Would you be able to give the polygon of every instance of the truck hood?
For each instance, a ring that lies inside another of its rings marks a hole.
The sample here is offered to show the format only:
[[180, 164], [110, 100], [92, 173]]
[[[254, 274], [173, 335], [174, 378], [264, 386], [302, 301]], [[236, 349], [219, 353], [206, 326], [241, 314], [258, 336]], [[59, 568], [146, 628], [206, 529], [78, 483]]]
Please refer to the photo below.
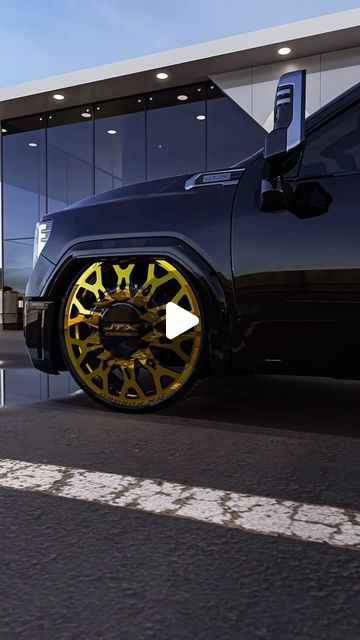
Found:
[[107, 202], [129, 198], [136, 198], [163, 193], [177, 192], [184, 188], [184, 184], [188, 176], [178, 176], [138, 183], [114, 189], [94, 195], [70, 205], [67, 209], [75, 209]]
[[[140, 198], [161, 194], [182, 192], [186, 181], [197, 172], [192, 173], [178, 176], [174, 176], [155, 180], [137, 183], [127, 186], [121, 187], [97, 194], [81, 200], [67, 207], [64, 211], [68, 211], [117, 200]], [[263, 151], [261, 150], [254, 155], [244, 159], [240, 162], [229, 169], [247, 168], [258, 156]], [[210, 170], [208, 171], [201, 171], [198, 173], [217, 173], [218, 170]], [[45, 220], [52, 218], [54, 214], [52, 213], [45, 216]], [[219, 170], [226, 171], [226, 167]]]

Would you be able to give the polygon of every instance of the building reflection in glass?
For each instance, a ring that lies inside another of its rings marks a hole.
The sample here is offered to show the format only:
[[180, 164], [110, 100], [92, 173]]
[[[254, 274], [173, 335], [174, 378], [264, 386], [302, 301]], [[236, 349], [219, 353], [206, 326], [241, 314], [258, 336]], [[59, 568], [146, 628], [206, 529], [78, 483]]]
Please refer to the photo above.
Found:
[[2, 300], [3, 300], [3, 321], [5, 326], [9, 329], [21, 329], [23, 325], [24, 295], [27, 281], [29, 278], [32, 268], [33, 239], [20, 238], [18, 239], [5, 240], [3, 253], [4, 257], [4, 284]]
[[46, 141], [45, 116], [41, 115], [10, 120], [6, 124], [6, 134], [2, 133], [3, 163], [2, 161], [3, 181], [3, 234], [4, 240], [19, 238], [33, 238], [35, 225], [47, 211], [46, 204]]
[[207, 121], [207, 142], [206, 146], [207, 152], [207, 170], [223, 168], [237, 163], [242, 159], [250, 156], [263, 145], [264, 131], [260, 125], [244, 110], [232, 100], [222, 93], [216, 85], [207, 85], [207, 111], [206, 115]]
[[57, 376], [51, 376], [31, 368], [15, 369], [0, 369], [0, 406], [7, 406], [33, 403], [58, 398], [64, 397], [78, 389], [78, 387], [68, 372], [64, 372]]
[[157, 92], [147, 98], [147, 176], [148, 180], [204, 170], [206, 166], [206, 116], [205, 85], [199, 85], [177, 89], [173, 89]]
[[2, 276], [0, 283], [0, 324], [7, 328], [18, 329], [23, 325], [23, 303], [26, 284], [32, 269], [32, 250], [34, 230], [35, 225], [46, 212], [46, 141], [45, 116], [37, 115], [8, 121], [3, 129], [2, 142], [2, 154], [3, 234], [2, 259], [3, 263]]
[[229, 166], [252, 154], [263, 145], [265, 130], [211, 82], [160, 91], [149, 94], [121, 98], [91, 105], [79, 106], [2, 122], [2, 177], [3, 201], [2, 214], [3, 236], [0, 248], [0, 325], [8, 329], [19, 329], [22, 325], [22, 309], [25, 287], [32, 268], [32, 246], [35, 224], [47, 213], [62, 209], [74, 202], [108, 189], [163, 177]]
[[90, 105], [53, 112], [47, 116], [47, 208], [49, 213], [59, 210], [94, 193], [94, 163], [93, 159], [94, 143], [93, 109]]
[[100, 192], [146, 180], [146, 125], [145, 98], [141, 96], [109, 101], [98, 105], [95, 109], [95, 193]]

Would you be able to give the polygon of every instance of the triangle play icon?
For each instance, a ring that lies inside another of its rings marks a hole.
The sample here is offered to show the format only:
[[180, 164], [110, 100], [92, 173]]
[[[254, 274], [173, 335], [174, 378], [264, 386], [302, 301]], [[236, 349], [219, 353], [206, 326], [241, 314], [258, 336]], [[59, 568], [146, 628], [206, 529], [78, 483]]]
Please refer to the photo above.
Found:
[[172, 339], [185, 332], [199, 323], [199, 318], [195, 315], [175, 304], [171, 302], [166, 304], [166, 336], [168, 339]]

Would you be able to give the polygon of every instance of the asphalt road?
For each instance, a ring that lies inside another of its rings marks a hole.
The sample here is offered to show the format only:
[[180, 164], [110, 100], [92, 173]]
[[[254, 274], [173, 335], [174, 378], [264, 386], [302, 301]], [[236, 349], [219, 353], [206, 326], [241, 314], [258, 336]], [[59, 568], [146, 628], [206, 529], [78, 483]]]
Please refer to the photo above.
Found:
[[[271, 640], [356, 640], [360, 634], [360, 553], [356, 550], [233, 529], [210, 523], [172, 517], [4, 487], [0, 489], [0, 638], [35, 640], [140, 640], [144, 639]], [[360, 383], [332, 380], [271, 377], [233, 377], [219, 381], [213, 380], [176, 408], [153, 415], [129, 417], [105, 410], [81, 394], [54, 401], [0, 409], [0, 458], [165, 480], [176, 483], [360, 511], [360, 459], [359, 450]]]

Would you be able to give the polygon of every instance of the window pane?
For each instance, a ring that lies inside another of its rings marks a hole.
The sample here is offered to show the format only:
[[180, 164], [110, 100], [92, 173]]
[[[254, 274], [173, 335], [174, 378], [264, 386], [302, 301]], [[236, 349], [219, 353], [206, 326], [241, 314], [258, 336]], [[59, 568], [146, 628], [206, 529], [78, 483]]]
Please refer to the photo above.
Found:
[[23, 320], [23, 301], [26, 285], [32, 270], [33, 241], [30, 237], [29, 239], [7, 240], [4, 243], [4, 271], [3, 310], [5, 328], [21, 328]]
[[193, 86], [179, 89], [157, 92], [148, 97], [147, 110], [147, 176], [148, 180], [202, 170], [206, 169], [205, 147], [206, 131], [205, 90], [204, 86]]
[[224, 95], [212, 84], [208, 90], [207, 115], [207, 169], [218, 169], [230, 166], [253, 154], [264, 145], [265, 130], [248, 114], [230, 98]]
[[46, 174], [45, 131], [44, 126], [46, 117], [40, 116], [28, 118], [23, 118], [2, 123], [2, 127], [8, 131], [3, 134], [3, 210], [4, 238], [33, 236], [35, 224], [46, 212]]
[[127, 99], [112, 101], [97, 105], [95, 112], [96, 117], [95, 126], [95, 189], [96, 193], [145, 180], [145, 116], [144, 107], [145, 101], [141, 96]]
[[50, 114], [47, 121], [48, 163], [48, 211], [52, 212], [63, 208], [72, 203], [92, 195], [93, 191], [93, 118], [92, 107], [80, 107], [73, 109], [68, 109]]
[[360, 103], [353, 107], [322, 126], [316, 131], [308, 137], [304, 151], [300, 173], [301, 176], [322, 175], [351, 172], [360, 170]]

